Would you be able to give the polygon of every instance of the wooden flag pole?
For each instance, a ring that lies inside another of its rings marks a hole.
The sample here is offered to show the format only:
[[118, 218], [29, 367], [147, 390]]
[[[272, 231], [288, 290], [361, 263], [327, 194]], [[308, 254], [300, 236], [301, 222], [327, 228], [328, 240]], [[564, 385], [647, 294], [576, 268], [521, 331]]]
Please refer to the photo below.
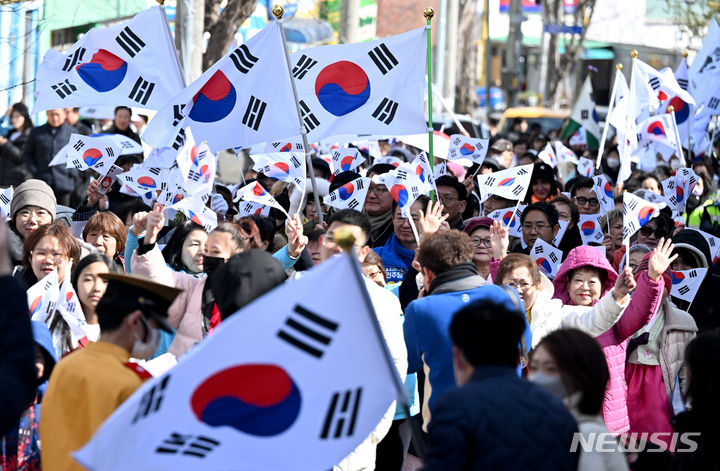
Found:
[[[284, 13], [283, 7], [279, 5], [275, 5], [272, 10], [273, 15], [276, 17], [282, 40], [284, 53], [292, 87], [298, 120], [300, 127], [305, 156], [306, 163], [310, 176], [318, 218], [319, 224], [323, 224], [323, 215], [320, 202], [314, 170], [309, 150], [310, 149], [305, 128], [302, 122], [302, 114], [300, 109], [298, 95], [294, 78], [291, 72], [292, 69], [288, 51], [286, 38], [282, 24], [282, 17]], [[298, 210], [298, 215], [302, 210], [302, 205]], [[305, 196], [303, 193], [302, 197], [303, 201]]]
[[[430, 166], [431, 173], [434, 173], [433, 133], [432, 108], [432, 57], [431, 52], [432, 48], [431, 41], [431, 20], [435, 13], [433, 8], [428, 6], [424, 9], [423, 14], [426, 20], [427, 44], [427, 75], [428, 97], [428, 130], [429, 148], [428, 159]], [[431, 190], [430, 195], [431, 201], [435, 201], [435, 192]]]

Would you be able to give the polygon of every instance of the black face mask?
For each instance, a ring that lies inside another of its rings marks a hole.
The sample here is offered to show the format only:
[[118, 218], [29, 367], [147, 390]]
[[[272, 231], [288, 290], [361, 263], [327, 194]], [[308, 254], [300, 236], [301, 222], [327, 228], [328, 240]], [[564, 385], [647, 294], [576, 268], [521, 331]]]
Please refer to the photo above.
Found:
[[209, 275], [213, 273], [216, 269], [223, 265], [226, 261], [226, 259], [219, 257], [215, 257], [207, 255], [203, 255], [203, 265], [205, 273]]

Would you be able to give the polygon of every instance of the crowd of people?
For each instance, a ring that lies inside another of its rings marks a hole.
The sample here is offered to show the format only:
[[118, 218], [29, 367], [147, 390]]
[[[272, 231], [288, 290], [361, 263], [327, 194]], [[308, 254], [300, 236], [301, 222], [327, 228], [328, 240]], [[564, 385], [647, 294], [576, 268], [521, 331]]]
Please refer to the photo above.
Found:
[[[381, 176], [396, 168], [388, 160], [376, 162], [365, 147], [357, 147], [367, 160], [359, 168], [333, 175], [327, 161], [314, 153], [311, 160], [317, 184], [302, 193], [290, 184], [246, 169], [243, 182], [258, 181], [291, 216], [271, 207], [268, 216], [241, 214], [235, 198], [240, 182], [217, 179], [206, 206], [216, 213], [219, 224], [211, 231], [182, 216], [167, 221], [161, 203], [146, 207], [141, 198], [123, 193], [117, 181], [106, 195], [88, 172], [48, 164], [74, 133], [113, 132], [140, 142], [144, 118], [131, 123], [131, 109], [120, 106], [105, 130], [98, 121], [80, 119], [77, 109], [49, 110], [46, 124], [34, 128], [26, 106], [18, 102], [8, 112], [0, 142], [0, 187], [15, 188], [7, 213], [0, 223], [0, 297], [5, 304], [0, 317], [3, 339], [0, 350], [0, 467], [9, 470], [83, 470], [69, 455], [86, 444], [101, 424], [150, 376], [154, 359], [163, 359], [164, 369], [211, 337], [218, 325], [260, 296], [343, 251], [333, 237], [343, 228], [354, 236], [355, 251], [387, 345], [410, 400], [389, 411], [369, 438], [335, 468], [345, 470], [465, 469], [696, 470], [720, 469], [718, 421], [720, 417], [720, 308], [713, 295], [720, 289], [720, 268], [706, 234], [720, 237], [717, 157], [688, 155], [687, 164], [699, 178], [679, 219], [666, 208], [639, 229], [628, 246], [623, 245], [623, 192], [663, 194], [662, 182], [682, 166], [677, 156], [667, 162], [660, 157], [653, 174], [635, 170], [627, 181], [617, 181], [620, 162], [614, 143], [605, 150], [599, 171], [612, 186], [617, 209], [604, 213], [602, 242], [583, 243], [580, 216], [603, 213], [593, 179], [543, 162], [537, 155], [560, 134], [519, 120], [511, 134], [493, 133], [485, 160], [466, 169], [449, 161], [447, 175], [437, 176], [433, 196], [420, 195], [405, 213], [388, 187], [372, 179], [362, 208], [341, 210], [315, 205], [314, 187], [320, 199], [356, 178]], [[79, 330], [59, 308], [32, 322], [25, 292], [54, 273], [60, 286], [69, 277], [84, 320]], [[522, 201], [493, 195], [483, 199], [475, 176], [532, 163], [530, 186]], [[676, 270], [708, 269], [692, 303], [671, 295]], [[539, 239], [561, 250], [563, 263], [550, 279], [529, 253]], [[411, 162], [420, 150], [394, 139], [378, 142], [382, 156]], [[507, 222], [488, 217], [498, 210], [514, 208], [526, 204], [519, 218], [521, 237], [511, 237]], [[611, 446], [577, 449], [578, 435], [585, 444], [593, 433], [611, 437]], [[144, 160], [143, 154], [123, 155], [114, 163], [127, 171]], [[566, 144], [579, 156], [596, 159], [596, 151]], [[693, 447], [682, 449], [677, 434], [689, 434]]]

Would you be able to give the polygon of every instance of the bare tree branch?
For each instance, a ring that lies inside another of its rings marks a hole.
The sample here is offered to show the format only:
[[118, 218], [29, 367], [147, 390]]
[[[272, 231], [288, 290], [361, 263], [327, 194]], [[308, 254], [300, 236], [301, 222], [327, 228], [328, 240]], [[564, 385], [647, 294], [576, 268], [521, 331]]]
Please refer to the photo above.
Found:
[[227, 4], [214, 23], [205, 23], [210, 35], [207, 48], [203, 58], [203, 70], [206, 70], [226, 53], [238, 28], [253, 12], [256, 6], [256, 0], [228, 0]]

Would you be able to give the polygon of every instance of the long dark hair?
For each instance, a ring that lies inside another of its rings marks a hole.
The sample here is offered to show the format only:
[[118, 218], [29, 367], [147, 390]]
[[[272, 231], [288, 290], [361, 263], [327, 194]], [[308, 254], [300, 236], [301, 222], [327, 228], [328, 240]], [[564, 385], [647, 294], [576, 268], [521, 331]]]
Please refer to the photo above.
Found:
[[720, 330], [716, 329], [701, 334], [691, 341], [686, 349], [685, 359], [689, 372], [689, 381], [687, 394], [691, 401], [693, 411], [695, 411], [707, 420], [716, 420], [720, 415], [720, 405], [718, 405], [718, 397], [720, 397]]
[[569, 392], [581, 392], [581, 398], [577, 408], [581, 413], [587, 415], [597, 415], [601, 410], [606, 388], [610, 378], [605, 356], [597, 341], [582, 331], [575, 329], [561, 329], [553, 332], [544, 337], [535, 348], [544, 346], [555, 361]]
[[27, 107], [24, 103], [19, 102], [12, 105], [12, 111], [20, 113], [24, 118], [24, 123], [21, 132], [25, 132], [30, 129], [34, 126], [31, 117], [30, 119], [29, 111]]
[[205, 231], [203, 227], [191, 221], [185, 221], [176, 228], [165, 247], [163, 248], [162, 253], [167, 264], [176, 271], [181, 271], [190, 272], [189, 267], [186, 267], [182, 261], [182, 248], [185, 240], [189, 234], [196, 230]]
[[75, 266], [71, 276], [71, 283], [76, 293], [77, 293], [79, 276], [84, 269], [93, 263], [100, 262], [104, 263], [108, 268], [110, 272], [117, 273], [121, 273], [121, 270], [117, 266], [110, 258], [103, 254], [93, 252], [82, 258]]

